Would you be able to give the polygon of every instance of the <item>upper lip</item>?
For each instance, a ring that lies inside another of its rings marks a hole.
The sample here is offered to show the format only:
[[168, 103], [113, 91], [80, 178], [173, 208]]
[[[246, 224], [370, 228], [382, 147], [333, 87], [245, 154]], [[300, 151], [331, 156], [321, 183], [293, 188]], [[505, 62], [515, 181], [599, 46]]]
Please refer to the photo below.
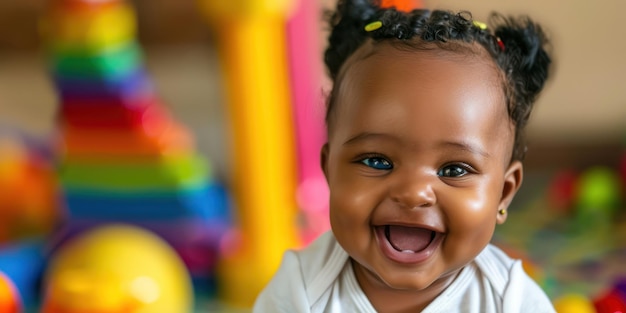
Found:
[[437, 233], [445, 233], [445, 230], [441, 229], [441, 227], [435, 225], [431, 225], [422, 223], [408, 223], [405, 221], [390, 221], [388, 222], [378, 223], [372, 226], [377, 227], [382, 227], [387, 225], [400, 226], [407, 227], [420, 228], [429, 230], [433, 231]]

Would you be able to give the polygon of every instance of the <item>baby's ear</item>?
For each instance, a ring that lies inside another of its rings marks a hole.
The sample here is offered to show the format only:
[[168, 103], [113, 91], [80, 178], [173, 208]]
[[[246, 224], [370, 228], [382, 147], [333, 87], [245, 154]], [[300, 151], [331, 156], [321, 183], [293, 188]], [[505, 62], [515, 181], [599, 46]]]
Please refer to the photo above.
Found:
[[326, 143], [322, 146], [320, 156], [320, 162], [321, 168], [327, 181], [328, 181], [327, 163], [329, 150], [328, 143]]
[[519, 161], [513, 161], [509, 166], [506, 171], [504, 177], [504, 181], [501, 198], [499, 204], [497, 213], [497, 223], [500, 224], [504, 223], [506, 220], [508, 215], [507, 210], [515, 195], [519, 189], [522, 183], [523, 179], [523, 164]]

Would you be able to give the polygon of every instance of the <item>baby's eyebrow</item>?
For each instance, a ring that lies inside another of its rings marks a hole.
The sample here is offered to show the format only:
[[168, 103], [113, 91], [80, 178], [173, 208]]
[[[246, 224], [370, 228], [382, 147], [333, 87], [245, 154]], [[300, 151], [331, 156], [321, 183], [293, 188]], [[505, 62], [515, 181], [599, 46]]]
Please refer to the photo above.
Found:
[[351, 137], [346, 141], [342, 144], [345, 145], [352, 145], [365, 140], [382, 140], [384, 139], [389, 140], [394, 138], [392, 135], [381, 133], [363, 132]]
[[483, 149], [479, 146], [471, 143], [470, 142], [460, 141], [444, 141], [439, 144], [442, 147], [450, 147], [456, 149], [467, 151], [473, 154], [477, 154], [482, 156], [486, 158], [490, 158], [490, 154]]
[[[467, 141], [457, 141], [451, 140], [449, 141], [442, 141], [436, 146], [443, 149], [449, 148], [466, 151], [472, 154], [480, 155], [486, 158], [490, 158], [490, 154], [484, 150], [481, 146]], [[351, 137], [343, 143], [344, 146], [357, 144], [359, 142], [369, 140], [397, 140], [398, 138], [390, 134], [382, 133], [363, 132]]]

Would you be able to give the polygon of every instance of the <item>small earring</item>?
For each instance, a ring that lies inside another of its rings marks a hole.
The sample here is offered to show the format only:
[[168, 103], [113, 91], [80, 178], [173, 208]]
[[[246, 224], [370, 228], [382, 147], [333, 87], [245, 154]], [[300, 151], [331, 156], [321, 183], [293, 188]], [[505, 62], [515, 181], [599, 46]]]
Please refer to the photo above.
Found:
[[507, 214], [507, 210], [505, 209], [501, 209], [497, 212], [501, 215], [505, 215]]

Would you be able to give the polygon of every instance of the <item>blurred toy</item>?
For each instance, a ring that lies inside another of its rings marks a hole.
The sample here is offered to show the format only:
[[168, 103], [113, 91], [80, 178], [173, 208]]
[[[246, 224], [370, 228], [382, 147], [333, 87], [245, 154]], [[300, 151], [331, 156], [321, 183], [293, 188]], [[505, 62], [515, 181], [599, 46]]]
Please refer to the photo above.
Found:
[[224, 258], [218, 269], [219, 289], [223, 301], [232, 305], [250, 307], [257, 295], [266, 284], [279, 266], [282, 255], [286, 249], [298, 246], [296, 190], [296, 167], [294, 143], [293, 114], [289, 99], [289, 91], [285, 27], [287, 18], [295, 2], [267, 0], [224, 1], [202, 0], [200, 4], [209, 22], [216, 32], [227, 96], [232, 139], [232, 156], [235, 216], [238, 229], [233, 230], [229, 240], [224, 242]]
[[572, 211], [572, 207], [574, 203], [574, 199], [577, 193], [576, 188], [577, 182], [579, 178], [579, 174], [575, 171], [571, 169], [564, 169], [556, 173], [552, 179], [548, 188], [548, 202], [550, 205], [550, 209], [556, 212], [564, 214]]
[[423, 6], [420, 0], [382, 0], [381, 5], [381, 7], [396, 7], [397, 10], [402, 11], [410, 11], [414, 9], [423, 7]]
[[165, 242], [153, 233], [140, 228], [127, 225], [110, 225], [91, 230], [71, 240], [53, 255], [45, 277], [45, 297], [42, 309], [42, 313], [80, 313], [84, 312], [111, 313], [151, 313], [190, 312], [193, 305], [193, 292], [190, 277], [183, 263], [175, 251]]
[[0, 312], [20, 312], [26, 307], [35, 303], [39, 296], [38, 284], [44, 264], [43, 239], [53, 233], [63, 216], [57, 180], [55, 175], [52, 153], [45, 141], [28, 136], [16, 130], [2, 128], [0, 132], [0, 296]]
[[557, 313], [596, 313], [595, 309], [592, 303], [589, 299], [582, 295], [578, 294], [567, 294], [558, 298], [553, 301], [554, 306]]
[[626, 312], [626, 278], [621, 278], [623, 279], [618, 279], [612, 288], [608, 289], [608, 291], [602, 294], [593, 301], [593, 304], [597, 312], [598, 313], [605, 313]]
[[619, 296], [623, 298], [622, 299], [626, 300], [626, 276], [620, 277], [622, 278], [617, 279], [614, 287], [616, 291], [621, 295]]
[[599, 298], [594, 300], [593, 303], [597, 313], [605, 313], [626, 312], [626, 299], [620, 296], [620, 294], [615, 291], [611, 291]]
[[0, 247], [0, 271], [8, 280], [15, 289], [16, 295], [21, 300], [24, 307], [28, 307], [33, 305], [39, 300], [40, 296], [39, 284], [45, 264], [45, 243], [40, 239], [34, 239], [15, 242]]
[[51, 159], [39, 151], [37, 146], [44, 146], [44, 142], [36, 142], [32, 139], [16, 132], [2, 131], [0, 135], [0, 245], [24, 239], [46, 236], [51, 232], [62, 216], [58, 190], [58, 184]]
[[622, 189], [620, 180], [618, 174], [612, 169], [605, 167], [593, 167], [584, 171], [579, 178], [576, 188], [577, 193], [575, 198], [576, 214], [581, 222], [585, 224], [606, 223], [612, 219], [618, 207], [621, 203], [621, 193]]
[[[170, 210], [163, 211], [163, 205], [158, 211], [159, 216], [155, 219], [147, 220], [141, 217], [141, 212], [147, 214], [149, 209], [154, 211], [155, 207], [151, 207], [143, 203], [138, 203], [137, 212], [133, 210], [126, 212], [125, 217], [127, 221], [133, 221], [133, 224], [157, 233], [171, 245], [178, 253], [186, 265], [192, 277], [195, 291], [204, 293], [206, 295], [215, 295], [215, 269], [218, 258], [219, 247], [229, 228], [229, 224], [223, 221], [230, 218], [223, 215], [223, 211], [230, 207], [230, 197], [227, 190], [220, 184], [213, 182], [204, 191], [205, 195], [197, 200], [212, 208], [224, 208], [224, 210], [212, 210], [204, 213], [201, 219], [167, 219], [167, 214], [180, 214]], [[60, 246], [76, 235], [95, 227], [101, 226], [110, 220], [106, 213], [111, 209], [98, 205], [101, 219], [87, 220], [71, 220], [55, 237], [56, 246]], [[157, 204], [164, 201], [158, 199], [145, 199], [146, 202]], [[123, 214], [120, 210], [114, 209], [112, 214]], [[111, 199], [107, 199], [105, 202], [111, 203]]]
[[60, 244], [80, 230], [113, 222], [125, 222], [140, 225], [158, 233], [181, 254], [197, 281], [208, 280], [213, 274], [219, 241], [226, 227], [214, 227], [229, 223], [228, 207], [214, 191], [220, 184], [213, 176], [209, 162], [196, 153], [194, 139], [187, 128], [175, 121], [157, 95], [143, 63], [143, 53], [137, 39], [137, 22], [134, 9], [128, 1], [50, 0], [42, 22], [42, 31], [46, 45], [52, 77], [59, 95], [59, 143], [60, 155], [59, 174], [69, 215], [65, 228], [57, 237]]
[[0, 312], [7, 313], [22, 313], [22, 306], [20, 297], [18, 292], [16, 288], [13, 284], [10, 278], [0, 271]]

